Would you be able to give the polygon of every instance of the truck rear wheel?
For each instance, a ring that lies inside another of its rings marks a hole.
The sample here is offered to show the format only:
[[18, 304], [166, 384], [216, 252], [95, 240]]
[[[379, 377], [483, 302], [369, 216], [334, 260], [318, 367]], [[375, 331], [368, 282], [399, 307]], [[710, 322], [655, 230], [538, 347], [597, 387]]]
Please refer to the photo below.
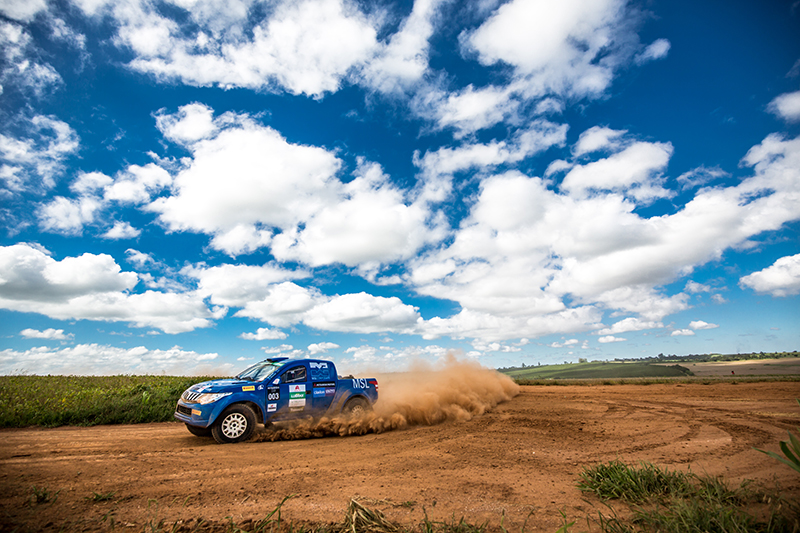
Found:
[[345, 405], [343, 409], [344, 414], [356, 417], [362, 417], [368, 412], [369, 408], [369, 403], [362, 398], [357, 397], [349, 400]]
[[221, 444], [242, 442], [248, 440], [252, 435], [255, 429], [256, 421], [256, 416], [253, 410], [249, 406], [242, 404], [234, 404], [223, 411], [212, 426], [212, 435], [217, 442]]

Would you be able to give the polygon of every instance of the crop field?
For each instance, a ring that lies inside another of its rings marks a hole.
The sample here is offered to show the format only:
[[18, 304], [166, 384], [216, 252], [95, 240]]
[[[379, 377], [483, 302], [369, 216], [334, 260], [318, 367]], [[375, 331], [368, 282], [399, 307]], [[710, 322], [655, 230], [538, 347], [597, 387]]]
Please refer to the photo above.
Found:
[[212, 378], [200, 377], [149, 376], [24, 376], [0, 376], [0, 428], [14, 427], [41, 426], [51, 427], [64, 425], [87, 426], [102, 424], [116, 424], [171, 421], [176, 403], [183, 391], [191, 385]]

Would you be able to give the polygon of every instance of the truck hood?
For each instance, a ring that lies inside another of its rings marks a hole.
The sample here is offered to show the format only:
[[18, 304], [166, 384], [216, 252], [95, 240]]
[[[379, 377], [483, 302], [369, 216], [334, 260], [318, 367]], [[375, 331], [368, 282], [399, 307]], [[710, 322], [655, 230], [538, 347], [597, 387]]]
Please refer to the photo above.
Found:
[[188, 390], [193, 392], [202, 393], [236, 392], [242, 391], [242, 387], [252, 386], [257, 385], [256, 382], [246, 381], [248, 380], [226, 379], [222, 379], [218, 380], [213, 380], [200, 383], [191, 386]]

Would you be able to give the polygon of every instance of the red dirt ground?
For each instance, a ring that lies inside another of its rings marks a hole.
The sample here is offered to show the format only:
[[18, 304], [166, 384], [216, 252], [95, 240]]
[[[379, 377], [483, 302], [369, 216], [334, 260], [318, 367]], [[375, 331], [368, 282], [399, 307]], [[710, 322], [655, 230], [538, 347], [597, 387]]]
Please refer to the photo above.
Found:
[[[465, 519], [472, 524], [487, 521], [496, 530], [504, 514], [504, 526], [511, 532], [520, 531], [527, 517], [526, 531], [555, 531], [562, 523], [560, 511], [586, 528], [585, 517], [605, 508], [594, 499], [584, 496], [575, 486], [582, 468], [619, 458], [630, 463], [642, 461], [701, 474], [721, 475], [734, 486], [746, 478], [773, 489], [777, 481], [784, 495], [800, 500], [800, 475], [752, 447], [778, 451], [778, 441], [800, 425], [800, 385], [796, 382], [718, 383], [591, 386], [525, 386], [516, 397], [468, 420], [360, 436], [224, 445], [190, 435], [180, 423], [0, 431], [0, 529], [110, 531], [112, 516], [116, 530], [140, 531], [163, 520], [167, 531], [177, 522], [193, 527], [199, 518], [221, 525], [263, 518], [287, 495], [296, 494], [283, 507], [284, 521], [340, 522], [351, 497], [361, 497], [366, 507], [383, 511], [388, 518], [410, 528], [423, 519], [423, 505], [431, 520]], [[53, 503], [30, 504], [33, 487], [59, 493]], [[96, 502], [90, 497], [114, 492], [113, 500]]]

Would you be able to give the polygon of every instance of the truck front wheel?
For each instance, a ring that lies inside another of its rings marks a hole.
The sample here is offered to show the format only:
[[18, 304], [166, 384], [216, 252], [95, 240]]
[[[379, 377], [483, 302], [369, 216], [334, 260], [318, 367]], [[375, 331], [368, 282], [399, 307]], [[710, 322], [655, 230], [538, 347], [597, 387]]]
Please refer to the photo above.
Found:
[[212, 435], [217, 442], [221, 444], [242, 442], [248, 440], [252, 435], [255, 429], [256, 421], [256, 416], [253, 410], [249, 406], [242, 404], [234, 404], [223, 411], [212, 426]]
[[368, 412], [369, 408], [369, 403], [362, 398], [353, 398], [346, 403], [343, 409], [344, 414], [356, 417], [362, 417]]

